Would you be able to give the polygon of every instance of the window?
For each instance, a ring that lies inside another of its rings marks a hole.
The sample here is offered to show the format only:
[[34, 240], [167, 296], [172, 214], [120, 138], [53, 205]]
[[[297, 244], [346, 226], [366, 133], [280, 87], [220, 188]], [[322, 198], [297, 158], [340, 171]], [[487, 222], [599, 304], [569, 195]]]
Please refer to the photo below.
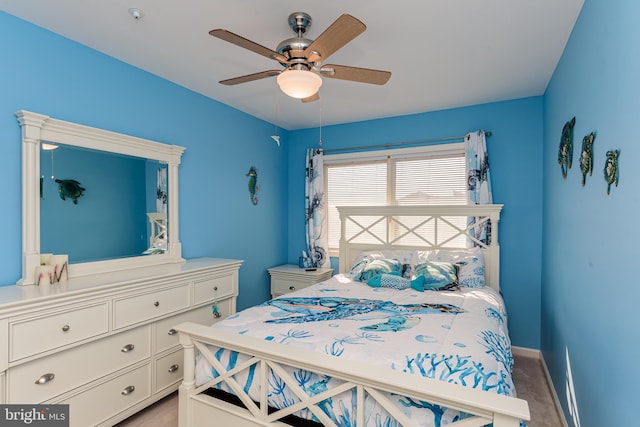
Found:
[[340, 225], [337, 206], [413, 205], [467, 205], [465, 161], [463, 142], [426, 147], [333, 155], [325, 155], [324, 160], [327, 197], [327, 209], [329, 248], [332, 256], [337, 256], [340, 234]]

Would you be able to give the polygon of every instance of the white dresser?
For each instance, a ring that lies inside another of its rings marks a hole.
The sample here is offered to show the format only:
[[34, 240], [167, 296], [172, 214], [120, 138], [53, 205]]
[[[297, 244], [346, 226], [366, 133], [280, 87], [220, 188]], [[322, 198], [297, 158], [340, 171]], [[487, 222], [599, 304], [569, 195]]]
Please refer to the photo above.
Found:
[[[67, 283], [48, 286], [0, 286], [0, 403], [16, 404], [61, 403], [70, 404], [70, 426], [113, 425], [177, 389], [182, 378], [182, 351], [173, 326], [186, 321], [211, 324], [235, 312], [238, 292], [238, 273], [242, 260], [203, 258], [180, 263], [114, 272], [97, 276], [85, 276], [68, 279]], [[214, 315], [212, 308], [214, 301], [218, 308], [218, 317]]]

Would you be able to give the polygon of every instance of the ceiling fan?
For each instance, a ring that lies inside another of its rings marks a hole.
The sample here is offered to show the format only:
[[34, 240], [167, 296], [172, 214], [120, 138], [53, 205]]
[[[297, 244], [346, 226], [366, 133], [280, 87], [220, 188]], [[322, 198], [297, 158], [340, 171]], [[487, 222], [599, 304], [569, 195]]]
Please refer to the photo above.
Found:
[[283, 41], [273, 50], [224, 29], [213, 29], [208, 34], [277, 61], [285, 68], [281, 70], [269, 70], [219, 81], [223, 85], [234, 85], [276, 76], [279, 87], [286, 95], [309, 102], [319, 99], [318, 91], [323, 82], [321, 76], [331, 78], [373, 84], [383, 85], [389, 80], [391, 73], [387, 71], [376, 70], [331, 64], [326, 65], [322, 64], [327, 58], [367, 29], [365, 24], [349, 14], [343, 14], [313, 41], [302, 36], [310, 28], [312, 21], [311, 16], [303, 12], [295, 12], [289, 16], [288, 23], [297, 36]]

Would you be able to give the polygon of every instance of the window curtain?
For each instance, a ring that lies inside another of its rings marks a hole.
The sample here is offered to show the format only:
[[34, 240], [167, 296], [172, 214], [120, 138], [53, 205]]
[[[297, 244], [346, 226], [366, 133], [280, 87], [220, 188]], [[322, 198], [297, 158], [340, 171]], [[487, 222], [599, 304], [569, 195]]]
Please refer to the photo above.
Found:
[[[472, 132], [465, 136], [465, 149], [467, 176], [467, 182], [468, 204], [492, 204], [491, 182], [490, 177], [488, 151], [487, 153], [485, 132], [481, 130], [480, 131]], [[491, 240], [491, 224], [489, 220], [483, 221], [477, 217], [469, 217], [467, 221], [471, 236], [486, 245], [490, 244]], [[477, 246], [478, 242], [470, 240], [470, 246]]]
[[311, 259], [312, 267], [329, 267], [330, 263], [328, 255], [328, 245], [327, 222], [325, 215], [325, 208], [326, 199], [324, 187], [324, 178], [323, 155], [321, 149], [313, 148], [307, 150], [306, 161], [305, 204], [306, 202], [306, 238], [308, 255]]
[[156, 205], [156, 212], [163, 213], [167, 213], [167, 168], [159, 168], [157, 171], [157, 182]]

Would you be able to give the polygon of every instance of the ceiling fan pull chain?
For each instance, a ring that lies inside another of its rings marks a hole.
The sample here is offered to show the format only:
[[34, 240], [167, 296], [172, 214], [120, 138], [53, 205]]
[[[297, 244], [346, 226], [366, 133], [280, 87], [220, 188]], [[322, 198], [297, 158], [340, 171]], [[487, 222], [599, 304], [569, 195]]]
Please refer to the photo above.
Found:
[[323, 145], [322, 138], [322, 112], [323, 112], [322, 108], [323, 102], [322, 104], [322, 99], [320, 99], [320, 117], [319, 136], [319, 142], [318, 144], [321, 149]]

